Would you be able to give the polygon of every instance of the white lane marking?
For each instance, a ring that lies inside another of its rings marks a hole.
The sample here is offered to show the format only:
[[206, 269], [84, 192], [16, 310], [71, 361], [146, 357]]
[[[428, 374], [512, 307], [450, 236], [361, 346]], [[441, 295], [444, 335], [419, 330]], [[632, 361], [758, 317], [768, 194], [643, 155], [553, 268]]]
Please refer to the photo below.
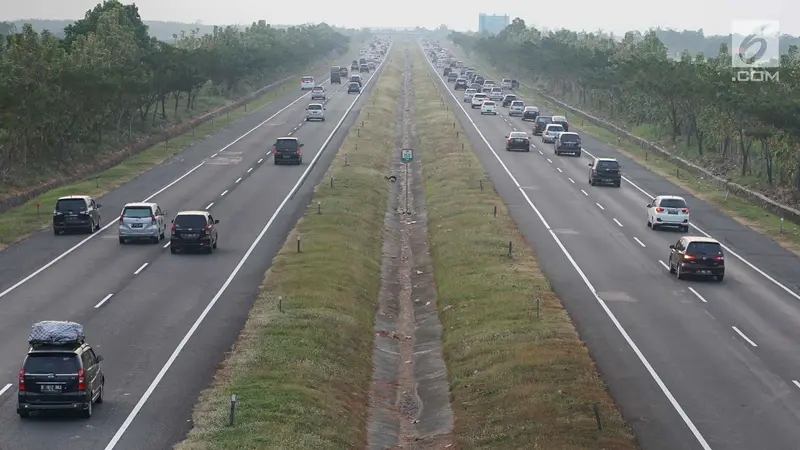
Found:
[[[345, 111], [342, 117], [329, 135], [296, 183], [277, 208], [219, 290], [209, 302], [205, 308], [187, 332], [149, 386], [105, 448], [104, 450], [112, 450], [116, 446], [169, 370], [211, 310], [225, 292], [265, 235], [285, 206], [300, 188], [331, 141], [362, 95], [364, 90], [356, 95], [351, 104]], [[378, 73], [376, 70], [365, 83], [365, 87], [371, 82]]]
[[149, 263], [145, 263], [137, 269], [134, 273], [134, 275], [138, 275], [140, 273], [147, 267]]
[[[669, 266], [663, 261], [661, 260], [657, 261], [667, 270], [669, 270]], [[638, 242], [638, 239], [637, 240]]]
[[168, 241], [162, 248], [166, 248], [170, 246], [171, 242], [172, 241]]
[[792, 380], [792, 381], [796, 387], [797, 386], [799, 389], [800, 387], [800, 382], [799, 382], [796, 380]]
[[757, 347], [757, 344], [749, 338], [741, 331], [735, 326], [732, 326], [733, 330], [738, 334], [753, 347]]
[[[539, 218], [542, 223], [548, 230], [552, 237], [583, 281], [601, 307], [630, 347], [686, 425], [704, 450], [712, 450], [703, 436], [680, 404], [619, 321], [605, 302], [599, 295], [580, 267], [568, 251], [524, 190], [487, 139], [449, 88], [446, 90], [456, 102], [460, 109], [464, 112], [466, 119], [470, 122], [493, 155]], [[448, 86], [430, 62], [426, 60], [443, 85], [447, 88]]]
[[[79, 242], [49, 262], [32, 273], [0, 293], [0, 298], [5, 296], [44, 271], [113, 225], [118, 224], [117, 219], [110, 222], [99, 230]], [[304, 94], [246, 132], [238, 137], [218, 151], [215, 155], [219, 152], [224, 151], [231, 147], [291, 107], [310, 95], [310, 92]], [[169, 183], [141, 201], [148, 202], [158, 195], [164, 192], [194, 172], [206, 163], [202, 161], [179, 177]], [[331, 79], [328, 78], [320, 84], [328, 83]]]
[[287, 133], [287, 136], [291, 136], [292, 134], [291, 130], [290, 132]]
[[95, 309], [99, 308], [104, 304], [111, 298], [112, 298], [114, 294], [112, 293], [113, 294], [109, 294], [105, 297], [98, 303], [94, 306]]
[[581, 192], [586, 196], [590, 195], [585, 191], [586, 190], [581, 189]]
[[219, 153], [215, 153], [211, 155], [210, 158], [213, 158], [217, 156], [218, 154]]
[[543, 153], [540, 149], [539, 152], [542, 156], [543, 154]]
[[[768, 274], [746, 259], [721, 242], [720, 243], [721, 247], [728, 253], [736, 258], [756, 272], [796, 299], [800, 301], [800, 294], [796, 293], [786, 286]], [[651, 200], [656, 198], [640, 187], [628, 178], [624, 176], [621, 178], [635, 188]], [[708, 238], [714, 238], [713, 236], [697, 226], [692, 222], [690, 222], [690, 226]], [[589, 156], [594, 157], [590, 152], [586, 151]]]
[[2, 395], [12, 387], [12, 385], [11, 383], [7, 383], [1, 390], [0, 388], [0, 396]]
[[633, 237], [633, 238], [641, 247], [645, 248], [646, 246], [643, 242], [636, 237]]
[[234, 182], [237, 184], [242, 180], [241, 176], [240, 178], [239, 178]]
[[574, 184], [575, 182], [573, 179], [568, 177], [569, 181]]
[[615, 218], [613, 218], [613, 220], [619, 227], [623, 227], [623, 225], [620, 221]]
[[258, 160], [257, 163], [259, 164], [263, 162], [263, 158], [262, 158]]
[[205, 209], [207, 210], [211, 208], [214, 204], [214, 202], [212, 202], [206, 206]]
[[250, 173], [253, 169], [252, 167], [248, 169], [246, 173]]
[[699, 293], [693, 288], [692, 287], [688, 287], [688, 290], [691, 292], [702, 301], [702, 302], [707, 303], [707, 300]]
[[548, 157], [547, 159], [548, 163], [552, 164], [552, 159], [551, 161]]
[[596, 205], [602, 210], [606, 209], [600, 204], [596, 202]]
[[561, 168], [557, 168], [558, 171], [562, 173], [563, 173], [563, 170]]
[[222, 192], [221, 195], [222, 196], [224, 196], [230, 191], [226, 190]]

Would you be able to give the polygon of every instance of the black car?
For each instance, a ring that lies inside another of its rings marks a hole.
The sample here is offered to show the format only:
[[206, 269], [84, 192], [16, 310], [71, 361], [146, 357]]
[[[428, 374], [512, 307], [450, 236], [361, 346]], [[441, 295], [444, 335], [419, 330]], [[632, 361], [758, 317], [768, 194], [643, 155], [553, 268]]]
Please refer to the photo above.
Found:
[[454, 90], [466, 90], [468, 85], [467, 84], [467, 80], [463, 78], [458, 78], [455, 83], [454, 88]]
[[347, 67], [343, 66], [340, 69], [340, 77], [346, 79], [348, 79], [347, 78], [349, 74]]
[[536, 119], [534, 124], [533, 133], [534, 135], [541, 136], [543, 132], [549, 124], [553, 123], [551, 116], [543, 116], [539, 115]]
[[353, 93], [357, 93], [357, 94], [361, 92], [361, 87], [360, 83], [356, 82], [349, 82], [347, 94]]
[[363, 87], [363, 80], [360, 75], [356, 74], [355, 74], [350, 77], [350, 82], [352, 83], [354, 82], [358, 84], [360, 88], [362, 85]]
[[564, 153], [568, 153], [580, 157], [582, 152], [582, 144], [580, 136], [574, 132], [564, 132], [559, 134], [554, 143], [554, 153], [558, 156]]
[[670, 246], [670, 253], [668, 261], [669, 272], [676, 275], [678, 279], [683, 279], [688, 275], [713, 276], [718, 281], [723, 281], [725, 273], [725, 260], [721, 244], [712, 238], [697, 236], [684, 236], [675, 244]]
[[359, 65], [358, 61], [354, 60], [351, 65], [350, 68], [352, 71], [356, 71], [359, 69]]
[[621, 183], [621, 167], [617, 160], [612, 158], [596, 158], [595, 162], [589, 163], [590, 168], [589, 180], [589, 184], [593, 186], [599, 184], [612, 184], [616, 187], [620, 187]]
[[534, 121], [539, 115], [539, 111], [538, 109], [534, 109], [534, 106], [529, 109], [527, 108], [523, 111], [522, 118], [523, 121]]
[[478, 75], [473, 77], [473, 83], [477, 83], [483, 85], [483, 84], [486, 80], [484, 76], [483, 76]]
[[101, 219], [99, 209], [101, 205], [97, 203], [92, 197], [83, 195], [73, 195], [59, 198], [53, 212], [52, 227], [55, 236], [69, 230], [79, 230], [84, 232], [91, 233], [101, 228]]
[[172, 221], [170, 247], [171, 254], [176, 254], [179, 250], [192, 249], [201, 249], [206, 253], [211, 254], [217, 248], [218, 242], [218, 231], [216, 225], [219, 224], [219, 220], [215, 220], [208, 211], [180, 211]]
[[506, 148], [507, 151], [516, 150], [521, 150], [525, 152], [529, 152], [531, 147], [530, 140], [526, 132], [511, 132], [510, 135], [506, 136], [507, 139]]
[[443, 76], [445, 76], [449, 75], [452, 71], [453, 70], [449, 67], [445, 67], [443, 71]]
[[68, 331], [72, 331], [71, 327], [78, 327], [79, 331], [73, 338], [54, 341], [33, 339], [34, 331], [29, 339], [30, 347], [18, 376], [18, 393], [17, 414], [22, 418], [28, 418], [32, 412], [45, 411], [76, 412], [88, 419], [93, 415], [93, 403], [102, 403], [105, 377], [101, 366], [104, 357], [96, 354], [90, 345], [85, 342], [82, 326], [71, 322], [39, 322], [33, 326], [34, 330], [46, 323], [58, 327], [66, 326]]
[[[294, 137], [281, 137], [276, 140], [272, 151], [274, 156], [273, 159], [275, 165], [286, 163], [302, 164], [302, 152], [301, 150], [304, 144], [300, 143], [298, 138]], [[358, 86], [357, 83], [350, 83], [350, 88], [354, 85]]]
[[369, 73], [370, 71], [369, 66], [366, 64], [361, 64], [359, 67], [359, 72], [364, 73]]
[[565, 131], [569, 131], [569, 123], [566, 118], [567, 117], [561, 116], [552, 116], [552, 119], [553, 123], [561, 124]]
[[502, 106], [504, 107], [508, 107], [513, 101], [517, 100], [517, 96], [513, 94], [507, 94], [503, 97], [502, 102]]
[[457, 74], [454, 72], [450, 72], [447, 77], [447, 81], [450, 82], [455, 82], [458, 78], [458, 74]]

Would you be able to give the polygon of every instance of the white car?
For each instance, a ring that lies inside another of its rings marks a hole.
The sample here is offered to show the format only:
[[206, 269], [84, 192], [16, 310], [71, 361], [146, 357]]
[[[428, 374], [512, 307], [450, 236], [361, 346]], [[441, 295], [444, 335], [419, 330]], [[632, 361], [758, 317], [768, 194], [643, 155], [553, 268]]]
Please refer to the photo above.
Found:
[[301, 90], [310, 90], [317, 86], [314, 77], [310, 76], [305, 76], [301, 78]]
[[324, 111], [326, 110], [322, 104], [318, 103], [312, 103], [307, 107], [306, 112], [306, 117], [305, 121], [310, 121], [314, 120], [325, 121], [325, 115]]
[[663, 227], [673, 227], [678, 228], [684, 232], [688, 232], [690, 220], [689, 208], [684, 198], [678, 196], [662, 195], [655, 198], [651, 203], [647, 205], [647, 225], [653, 230], [657, 230]]
[[509, 116], [512, 116], [517, 115], [522, 116], [525, 109], [524, 102], [520, 100], [513, 100], [509, 106], [509, 113], [508, 111]]
[[477, 108], [481, 107], [484, 102], [484, 101], [488, 100], [488, 98], [487, 94], [483, 93], [477, 93], [473, 95], [471, 102], [471, 108]]
[[513, 88], [513, 84], [511, 79], [504, 78], [501, 82], [501, 85], [503, 89], [509, 89], [509, 90]]
[[491, 91], [492, 88], [496, 87], [496, 85], [494, 81], [490, 80], [485, 80], [483, 84], [484, 93], [485, 92]]
[[477, 90], [473, 88], [469, 88], [465, 90], [464, 97], [464, 102], [467, 103], [471, 102], [472, 98], [477, 92]]
[[326, 93], [324, 87], [320, 86], [316, 86], [312, 89], [311, 96], [311, 100], [326, 100]]
[[495, 101], [502, 101], [504, 94], [502, 90], [502, 88], [497, 87], [493, 87], [490, 92], [489, 95], [490, 100]]
[[542, 142], [547, 143], [554, 143], [559, 134], [565, 132], [564, 127], [559, 124], [548, 124], [543, 132], [541, 136]]
[[497, 115], [497, 106], [495, 102], [491, 100], [486, 100], [482, 103], [481, 108], [481, 115], [488, 114]]

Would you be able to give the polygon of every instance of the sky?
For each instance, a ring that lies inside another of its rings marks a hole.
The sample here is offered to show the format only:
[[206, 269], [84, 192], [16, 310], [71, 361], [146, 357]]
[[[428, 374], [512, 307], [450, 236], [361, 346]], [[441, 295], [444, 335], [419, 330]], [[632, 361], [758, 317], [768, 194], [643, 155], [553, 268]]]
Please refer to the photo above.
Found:
[[[706, 34], [730, 34], [732, 20], [751, 19], [780, 20], [780, 32], [800, 36], [800, 0], [762, 0], [755, 6], [750, 0], [664, 0], [656, 1], [626, 0], [570, 0], [555, 3], [513, 0], [411, 0], [370, 2], [366, 1], [308, 0], [283, 2], [274, 0], [137, 0], [143, 20], [159, 20], [209, 24], [248, 24], [260, 19], [276, 24], [327, 23], [351, 28], [370, 27], [419, 27], [435, 28], [442, 24], [457, 30], [477, 30], [478, 13], [501, 14], [523, 18], [529, 25], [553, 29], [562, 28], [593, 31], [600, 29], [621, 34], [630, 30], [645, 30], [655, 27], [698, 30], [703, 29]], [[0, 10], [0, 20], [37, 19], [79, 19], [100, 0], [1, 0], [4, 4]], [[551, 5], [556, 6], [555, 14], [547, 12]]]

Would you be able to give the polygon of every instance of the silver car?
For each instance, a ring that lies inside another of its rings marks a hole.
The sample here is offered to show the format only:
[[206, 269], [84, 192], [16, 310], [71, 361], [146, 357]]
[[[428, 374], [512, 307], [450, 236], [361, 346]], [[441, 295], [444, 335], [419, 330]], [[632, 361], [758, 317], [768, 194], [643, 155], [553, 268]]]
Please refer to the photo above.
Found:
[[325, 115], [324, 111], [327, 109], [321, 104], [317, 103], [312, 103], [307, 107], [306, 114], [306, 121], [310, 121], [314, 120], [325, 121]]
[[468, 88], [467, 90], [466, 88], [464, 95], [464, 100], [462, 100], [466, 103], [470, 103], [472, 99], [472, 98], [477, 92], [477, 90], [473, 88]]
[[490, 91], [489, 95], [489, 99], [492, 101], [502, 101], [503, 98], [505, 94], [503, 93], [502, 88], [494, 87]]
[[311, 100], [326, 100], [326, 93], [324, 87], [320, 86], [317, 86], [312, 89], [311, 96]]
[[559, 134], [565, 132], [564, 127], [559, 124], [548, 124], [543, 132], [541, 136], [542, 142], [547, 143], [554, 143], [557, 138]]
[[524, 103], [523, 101], [519, 100], [515, 100], [510, 103], [508, 115], [511, 116], [517, 115], [522, 116], [525, 108]]
[[166, 212], [162, 210], [156, 203], [129, 203], [125, 205], [119, 219], [119, 244], [125, 244], [130, 240], [146, 239], [157, 245], [161, 239], [165, 239], [166, 231], [166, 222], [165, 218]]

